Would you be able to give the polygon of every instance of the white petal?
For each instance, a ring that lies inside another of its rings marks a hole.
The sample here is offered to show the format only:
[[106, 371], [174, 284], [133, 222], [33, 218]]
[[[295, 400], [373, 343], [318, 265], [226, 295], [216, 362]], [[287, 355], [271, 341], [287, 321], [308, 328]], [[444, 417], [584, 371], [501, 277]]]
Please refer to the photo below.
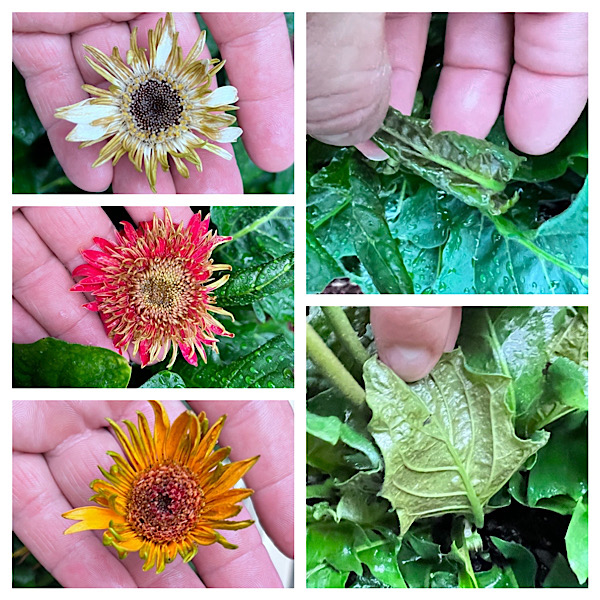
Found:
[[175, 32], [174, 28], [170, 27], [170, 23], [168, 19], [166, 24], [156, 50], [156, 54], [154, 62], [154, 67], [160, 70], [165, 69], [168, 57], [174, 44], [174, 36]]
[[68, 141], [77, 142], [81, 142], [97, 140], [103, 137], [108, 132], [108, 127], [104, 126], [94, 126], [84, 123], [80, 123], [70, 132], [66, 138]]
[[238, 100], [238, 96], [237, 89], [233, 86], [224, 86], [219, 88], [218, 88], [201, 100], [203, 105], [211, 107], [217, 107], [232, 104]]
[[62, 114], [62, 118], [74, 123], [90, 123], [101, 118], [113, 116], [118, 114], [118, 109], [116, 106], [112, 105], [90, 104], [89, 100], [85, 100], [75, 105], [74, 105]]
[[243, 132], [241, 128], [237, 127], [229, 127], [219, 131], [217, 135], [213, 137], [214, 140], [223, 143], [229, 143], [234, 142], [241, 136]]

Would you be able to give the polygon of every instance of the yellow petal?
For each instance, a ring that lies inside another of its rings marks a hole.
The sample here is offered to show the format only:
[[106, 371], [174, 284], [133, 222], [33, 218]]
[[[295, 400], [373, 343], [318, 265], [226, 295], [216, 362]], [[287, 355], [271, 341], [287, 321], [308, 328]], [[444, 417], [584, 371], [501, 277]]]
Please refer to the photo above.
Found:
[[68, 534], [88, 530], [107, 529], [111, 521], [120, 523], [124, 521], [122, 517], [109, 508], [99, 507], [94, 507], [90, 506], [73, 509], [63, 514], [63, 518], [74, 520], [80, 520], [80, 522], [72, 525], [63, 533]]

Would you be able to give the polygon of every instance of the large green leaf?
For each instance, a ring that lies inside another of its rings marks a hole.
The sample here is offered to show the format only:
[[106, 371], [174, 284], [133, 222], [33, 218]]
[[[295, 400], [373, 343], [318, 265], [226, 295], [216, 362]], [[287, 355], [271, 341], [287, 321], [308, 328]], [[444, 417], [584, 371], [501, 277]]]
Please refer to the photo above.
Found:
[[510, 380], [506, 376], [478, 373], [466, 366], [462, 352], [458, 350], [443, 356], [428, 377], [412, 384], [406, 384], [390, 369], [374, 357], [366, 361], [364, 373], [367, 402], [374, 413], [369, 428], [382, 452], [385, 466], [385, 477], [382, 493], [397, 511], [403, 533], [416, 519], [452, 513], [469, 515], [480, 528], [483, 524], [484, 508], [492, 497], [527, 459], [547, 442], [548, 434], [544, 432], [529, 440], [519, 439], [515, 434], [512, 422], [512, 414], [506, 402], [506, 392]]
[[588, 201], [587, 184], [585, 184], [575, 199], [565, 211], [546, 221], [540, 226], [522, 224], [512, 217], [514, 210], [508, 215], [489, 217], [466, 206], [459, 210], [453, 205], [449, 216], [448, 241], [443, 247], [442, 264], [434, 291], [448, 293], [533, 293], [556, 294], [587, 293], [588, 252], [587, 247], [587, 210]]
[[21, 387], [127, 387], [131, 374], [131, 368], [127, 360], [111, 350], [103, 348], [69, 343], [53, 338], [45, 338], [31, 344], [13, 344], [13, 386]]
[[587, 355], [588, 339], [587, 314], [584, 309], [578, 310], [568, 307], [546, 306], [542, 307], [472, 308], [464, 309], [464, 322], [458, 342], [469, 365], [479, 371], [501, 374], [511, 378], [508, 388], [508, 404], [514, 412], [517, 431], [529, 435], [542, 426], [577, 408], [587, 408]]
[[478, 208], [487, 213], [496, 214], [505, 212], [517, 201], [517, 196], [509, 198], [502, 193], [519, 165], [524, 159], [504, 148], [487, 141], [452, 132], [434, 133], [429, 120], [406, 116], [390, 107], [383, 124], [372, 138], [390, 157], [386, 165], [392, 170], [400, 168], [419, 175], [440, 189], [457, 197], [467, 204]]
[[287, 288], [293, 285], [294, 279], [294, 253], [290, 252], [271, 261], [234, 272], [226, 284], [217, 290], [218, 304], [223, 306], [246, 305]]

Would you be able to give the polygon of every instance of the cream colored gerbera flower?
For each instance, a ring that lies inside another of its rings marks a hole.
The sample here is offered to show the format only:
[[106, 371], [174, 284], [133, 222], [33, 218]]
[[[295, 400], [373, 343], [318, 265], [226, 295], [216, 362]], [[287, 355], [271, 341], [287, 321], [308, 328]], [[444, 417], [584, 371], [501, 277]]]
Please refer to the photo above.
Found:
[[202, 33], [185, 59], [181, 48], [177, 43], [178, 35], [172, 14], [167, 12], [165, 23], [160, 18], [155, 29], [148, 32], [148, 53], [137, 45], [137, 27], [133, 30], [126, 64], [122, 61], [118, 48], [114, 47], [110, 57], [92, 46], [83, 45], [90, 56], [85, 57], [92, 68], [111, 83], [108, 90], [85, 84], [81, 88], [96, 97], [57, 110], [54, 116], [77, 124], [67, 137], [68, 141], [80, 142], [82, 148], [110, 138], [92, 166], [98, 166], [112, 159], [114, 165], [126, 152], [137, 170], [141, 172], [143, 163], [151, 189], [155, 193], [157, 167], [159, 162], [165, 172], [169, 170], [168, 154], [170, 154], [179, 173], [187, 179], [189, 172], [183, 158], [193, 164], [201, 172], [202, 164], [195, 149], [202, 148], [229, 160], [233, 157], [229, 152], [209, 141], [225, 143], [234, 141], [243, 133], [239, 127], [231, 127], [236, 118], [224, 112], [237, 109], [232, 104], [238, 99], [236, 87], [226, 86], [211, 91], [210, 87], [213, 77], [224, 66], [224, 61], [198, 58], [204, 48], [206, 32]]

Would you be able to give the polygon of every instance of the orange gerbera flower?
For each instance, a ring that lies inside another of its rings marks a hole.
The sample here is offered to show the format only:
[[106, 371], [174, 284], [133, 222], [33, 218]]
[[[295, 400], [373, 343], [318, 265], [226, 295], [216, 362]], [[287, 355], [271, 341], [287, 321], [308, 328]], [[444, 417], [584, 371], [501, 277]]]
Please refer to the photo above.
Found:
[[232, 488], [257, 461], [258, 456], [226, 465], [222, 464], [231, 451], [229, 447], [214, 450], [225, 420], [224, 415], [210, 428], [205, 413], [184, 412], [170, 425], [168, 415], [159, 401], [150, 401], [155, 415], [154, 435], [150, 430], [146, 417], [138, 411], [138, 427], [125, 420], [130, 439], [114, 421], [108, 420], [124, 450], [125, 458], [115, 452], [106, 452], [116, 462], [109, 471], [99, 468], [106, 480], [95, 479], [89, 486], [96, 492], [90, 499], [100, 505], [73, 509], [63, 514], [64, 518], [80, 521], [67, 529], [64, 534], [104, 528], [103, 543], [116, 549], [121, 559], [131, 552], [137, 552], [144, 561], [143, 570], [149, 570], [156, 564], [156, 572], [160, 573], [179, 553], [187, 563], [196, 555], [198, 545], [209, 545], [217, 542], [227, 549], [237, 548], [215, 530], [237, 530], [251, 526], [253, 520], [235, 521], [229, 520], [240, 512], [243, 507], [239, 503], [253, 493], [252, 489]]

